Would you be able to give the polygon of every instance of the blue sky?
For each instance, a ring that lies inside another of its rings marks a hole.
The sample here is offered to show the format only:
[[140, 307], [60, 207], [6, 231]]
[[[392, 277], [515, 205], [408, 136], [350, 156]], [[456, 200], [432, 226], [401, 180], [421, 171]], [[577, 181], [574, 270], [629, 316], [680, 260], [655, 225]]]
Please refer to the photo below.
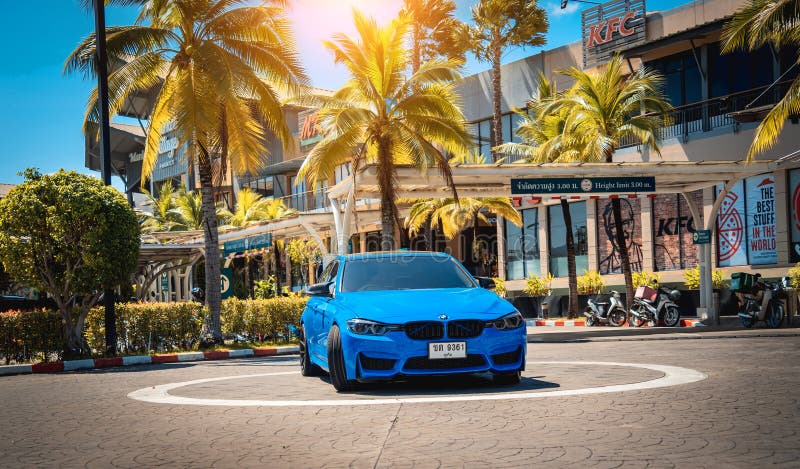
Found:
[[[0, 89], [3, 100], [0, 110], [0, 134], [4, 143], [0, 155], [0, 183], [19, 183], [22, 179], [16, 173], [34, 165], [47, 173], [63, 168], [98, 175], [84, 168], [84, 143], [81, 128], [86, 98], [95, 84], [78, 76], [63, 76], [62, 71], [64, 60], [79, 42], [94, 29], [93, 16], [80, 8], [80, 0], [43, 0], [34, 2], [4, 2], [4, 11], [0, 18]], [[332, 20], [331, 15], [340, 15], [355, 5], [382, 20], [392, 17], [403, 0], [293, 0], [292, 18], [298, 25], [298, 45], [309, 74], [316, 86], [335, 90], [346, 78], [345, 71], [332, 65], [332, 58], [318, 42], [330, 31], [350, 32], [346, 22]], [[571, 2], [567, 10], [560, 10], [558, 0], [540, 0], [540, 4], [547, 9], [550, 22], [546, 48], [552, 48], [577, 40], [580, 35], [580, 10], [589, 5]], [[107, 12], [107, 25], [131, 24], [135, 18], [137, 10], [130, 8], [108, 7]], [[668, 9], [690, 0], [649, 0], [648, 10]], [[503, 58], [504, 63], [538, 52], [538, 48], [510, 50]], [[476, 0], [456, 0], [459, 19], [468, 20], [470, 7]], [[466, 67], [466, 74], [476, 73], [488, 67], [470, 58]]]

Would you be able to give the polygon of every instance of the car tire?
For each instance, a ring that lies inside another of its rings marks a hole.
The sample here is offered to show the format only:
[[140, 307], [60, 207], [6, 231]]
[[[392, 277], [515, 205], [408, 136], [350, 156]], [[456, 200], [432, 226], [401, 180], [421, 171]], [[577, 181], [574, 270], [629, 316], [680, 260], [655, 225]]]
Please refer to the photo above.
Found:
[[355, 390], [355, 380], [348, 380], [346, 374], [344, 358], [341, 343], [341, 337], [338, 325], [333, 325], [329, 332], [327, 349], [328, 357], [329, 373], [332, 384], [337, 392], [345, 392]]
[[504, 373], [497, 373], [493, 374], [493, 380], [494, 384], [504, 386], [510, 386], [519, 384], [521, 381], [521, 371], [514, 371], [516, 372]]
[[318, 376], [322, 374], [322, 369], [311, 362], [308, 350], [306, 333], [304, 324], [302, 325], [300, 335], [301, 335], [299, 347], [300, 351], [300, 358], [301, 376]]

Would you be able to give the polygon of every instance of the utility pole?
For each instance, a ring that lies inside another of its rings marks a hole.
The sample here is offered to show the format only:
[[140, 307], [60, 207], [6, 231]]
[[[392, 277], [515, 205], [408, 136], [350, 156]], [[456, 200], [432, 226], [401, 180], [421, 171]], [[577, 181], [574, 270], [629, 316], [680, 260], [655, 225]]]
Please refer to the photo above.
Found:
[[[93, 0], [95, 21], [96, 55], [98, 82], [98, 94], [100, 110], [100, 134], [99, 147], [101, 151], [101, 173], [104, 184], [111, 185], [110, 131], [108, 93], [108, 63], [106, 49], [106, 39], [104, 9], [104, 0]], [[110, 355], [116, 355], [117, 349], [117, 339], [115, 315], [115, 293], [112, 287], [104, 284], [103, 302], [105, 309], [105, 333], [106, 353]]]

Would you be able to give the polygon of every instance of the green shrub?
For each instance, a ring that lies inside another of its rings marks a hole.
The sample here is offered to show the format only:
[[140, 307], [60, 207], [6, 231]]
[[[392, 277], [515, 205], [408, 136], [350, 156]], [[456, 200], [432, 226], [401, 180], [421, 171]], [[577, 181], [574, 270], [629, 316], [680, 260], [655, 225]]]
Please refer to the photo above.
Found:
[[265, 280], [258, 280], [254, 282], [254, 295], [255, 299], [267, 299], [272, 298], [277, 296], [278, 287], [275, 275], [271, 275]]
[[[700, 289], [700, 277], [699, 266], [691, 269], [686, 269], [684, 276], [685, 280], [684, 284], [688, 290], [693, 290]], [[712, 273], [712, 281], [714, 289], [720, 289], [727, 288], [728, 284], [722, 272], [723, 271], [715, 270]]]
[[526, 280], [526, 286], [523, 290], [524, 293], [531, 296], [545, 296], [549, 294], [551, 289], [551, 284], [554, 277], [549, 273], [545, 274], [547, 275], [539, 276], [530, 275]]
[[244, 300], [230, 299], [223, 301], [221, 311], [222, 332], [226, 335], [240, 334], [251, 340], [263, 341], [268, 339], [275, 340], [288, 340], [287, 325], [299, 327], [301, 316], [308, 298], [300, 297], [277, 297], [269, 299]]
[[800, 288], [800, 261], [795, 266], [788, 271], [788, 274], [790, 278], [790, 286], [794, 289]]
[[495, 288], [494, 290], [499, 296], [504, 297], [506, 296], [507, 291], [505, 286], [505, 282], [501, 279], [499, 278], [492, 278], [495, 284]]
[[657, 289], [660, 284], [661, 278], [661, 274], [644, 270], [640, 272], [632, 272], [632, 283], [634, 288], [641, 286], [645, 286], [655, 288]]
[[605, 283], [601, 275], [598, 271], [590, 271], [583, 269], [583, 275], [577, 277], [577, 286], [579, 294], [595, 294], [602, 293], [605, 287]]
[[64, 347], [64, 334], [62, 318], [60, 313], [56, 311], [40, 311], [28, 312], [10, 311], [0, 313], [0, 356], [5, 364], [25, 362], [43, 360], [47, 361], [52, 358], [59, 359]]

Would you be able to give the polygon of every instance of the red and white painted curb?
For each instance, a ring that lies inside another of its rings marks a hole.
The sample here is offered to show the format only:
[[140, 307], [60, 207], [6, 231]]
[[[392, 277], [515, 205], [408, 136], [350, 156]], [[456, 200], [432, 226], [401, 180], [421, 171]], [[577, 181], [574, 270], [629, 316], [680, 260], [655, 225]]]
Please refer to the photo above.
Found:
[[65, 361], [20, 365], [14, 365], [0, 366], [0, 375], [43, 373], [107, 368], [114, 367], [184, 362], [227, 359], [260, 356], [269, 356], [294, 354], [299, 352], [299, 346], [283, 346], [283, 347], [224, 350], [204, 352], [191, 352], [183, 353], [116, 357]]
[[[581, 319], [576, 320], [527, 320], [526, 323], [527, 327], [586, 327], [585, 320]], [[678, 327], [701, 327], [705, 325], [697, 319], [681, 319]]]

